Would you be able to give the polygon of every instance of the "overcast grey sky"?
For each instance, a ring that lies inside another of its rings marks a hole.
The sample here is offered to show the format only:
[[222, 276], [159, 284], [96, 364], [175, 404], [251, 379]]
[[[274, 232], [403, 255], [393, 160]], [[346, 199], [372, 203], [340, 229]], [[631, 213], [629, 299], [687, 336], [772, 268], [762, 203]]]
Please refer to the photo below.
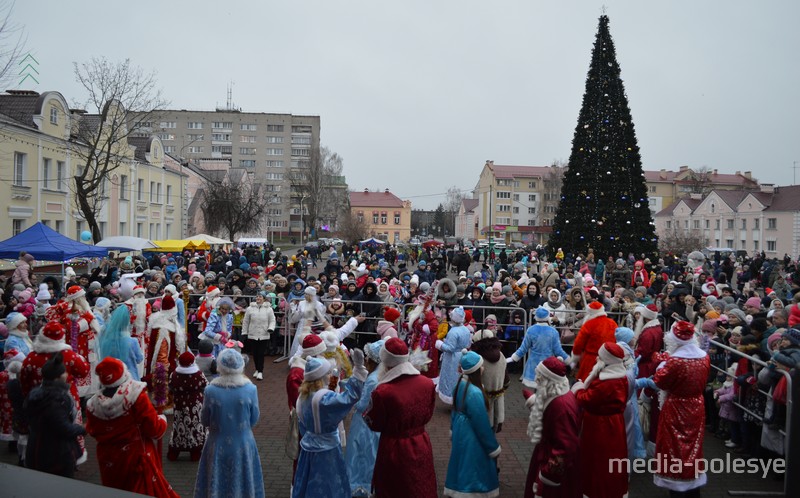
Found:
[[34, 90], [60, 90], [70, 102], [83, 97], [74, 80], [71, 63], [102, 55], [112, 60], [131, 59], [135, 64], [157, 72], [158, 81], [173, 108], [211, 109], [226, 102], [226, 86], [233, 80], [233, 100], [242, 110], [321, 115], [321, 143], [343, 156], [347, 181], [353, 189], [390, 187], [400, 197], [412, 199], [415, 207], [435, 208], [449, 186], [472, 189], [486, 159], [509, 165], [544, 165], [567, 158], [580, 106], [601, 6], [605, 4], [646, 169], [676, 169], [681, 165], [715, 168], [721, 172], [750, 171], [762, 182], [792, 184], [794, 160], [800, 168], [800, 28], [799, 0], [561, 1], [302, 0], [290, 1], [182, 1], [17, 0], [13, 18], [27, 30], [27, 47], [40, 62], [40, 83]]

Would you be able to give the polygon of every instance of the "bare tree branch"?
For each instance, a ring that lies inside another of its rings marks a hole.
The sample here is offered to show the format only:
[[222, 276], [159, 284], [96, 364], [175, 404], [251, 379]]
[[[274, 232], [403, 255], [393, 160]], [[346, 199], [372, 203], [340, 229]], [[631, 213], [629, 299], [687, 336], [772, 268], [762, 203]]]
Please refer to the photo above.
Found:
[[81, 167], [73, 178], [72, 189], [77, 206], [87, 222], [95, 243], [99, 242], [102, 237], [96, 217], [105, 199], [103, 185], [113, 171], [132, 161], [128, 138], [146, 123], [156, 120], [161, 109], [165, 108], [168, 104], [157, 87], [154, 73], [145, 73], [143, 69], [131, 65], [130, 60], [111, 62], [104, 58], [94, 58], [82, 64], [74, 63], [74, 76], [86, 92], [86, 99], [74, 105], [89, 112], [79, 116], [72, 130], [71, 149]]
[[259, 230], [262, 226], [262, 219], [266, 216], [269, 205], [268, 192], [259, 184], [255, 183], [249, 175], [241, 175], [240, 180], [236, 181], [230, 173], [221, 181], [209, 179], [204, 182], [203, 193], [203, 200], [200, 206], [206, 227], [210, 234], [224, 234], [231, 240], [236, 240], [238, 235]]
[[18, 75], [15, 69], [24, 53], [26, 39], [22, 27], [16, 24], [11, 21], [11, 16], [13, 12], [14, 2], [4, 1], [0, 1], [0, 85], [4, 88], [16, 86]]
[[367, 238], [369, 232], [367, 223], [363, 219], [361, 220], [351, 212], [347, 212], [342, 217], [340, 225], [340, 234], [345, 241], [349, 243], [356, 243]]

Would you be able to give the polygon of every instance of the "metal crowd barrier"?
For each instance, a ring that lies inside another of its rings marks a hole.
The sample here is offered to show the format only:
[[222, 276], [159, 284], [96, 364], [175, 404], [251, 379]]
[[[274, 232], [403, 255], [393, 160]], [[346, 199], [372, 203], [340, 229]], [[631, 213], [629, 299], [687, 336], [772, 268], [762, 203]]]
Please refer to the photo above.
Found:
[[[573, 343], [586, 319], [587, 314], [586, 310], [566, 310], [551, 311], [551, 317], [557, 317], [559, 320], [558, 324], [550, 323], [560, 334], [562, 348], [567, 348], [571, 349]], [[624, 311], [607, 311], [606, 316], [614, 320], [618, 326], [633, 328], [634, 323], [631, 313]], [[528, 320], [531, 324], [535, 323], [535, 313], [538, 308], [532, 308], [528, 315]], [[572, 337], [564, 338], [571, 335]]]
[[[787, 381], [786, 426], [780, 433], [784, 436], [784, 448], [783, 457], [785, 462], [784, 483], [784, 489], [782, 493], [776, 492], [754, 491], [740, 491], [728, 490], [730, 496], [798, 496], [799, 487], [797, 483], [792, 482], [796, 476], [795, 459], [790, 459], [790, 447], [796, 447], [792, 440], [793, 431], [791, 429], [792, 424], [793, 400], [794, 394], [792, 377], [788, 371], [776, 369]], [[769, 364], [760, 359], [746, 354], [736, 349], [714, 340], [710, 340], [709, 344], [717, 348], [731, 352], [767, 369]], [[763, 423], [764, 418], [753, 412], [737, 400], [734, 405]], [[733, 377], [725, 370], [711, 363], [711, 368], [718, 372], [724, 373], [728, 377]], [[772, 394], [764, 391], [759, 388], [758, 392], [772, 399]], [[743, 389], [738, 389], [741, 398]], [[796, 489], [790, 489], [791, 485]], [[773, 411], [775, 409], [773, 400]]]

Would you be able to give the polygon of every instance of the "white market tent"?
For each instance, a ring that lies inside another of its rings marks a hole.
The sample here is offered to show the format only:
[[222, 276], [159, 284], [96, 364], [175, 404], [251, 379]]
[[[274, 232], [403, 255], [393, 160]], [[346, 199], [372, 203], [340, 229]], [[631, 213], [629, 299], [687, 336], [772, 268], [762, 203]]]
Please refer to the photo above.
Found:
[[221, 245], [232, 244], [232, 241], [216, 237], [206, 234], [200, 234], [194, 235], [187, 238], [193, 240], [201, 240], [205, 241], [208, 245]]
[[261, 246], [267, 243], [267, 238], [241, 238], [237, 240], [237, 245], [240, 247], [247, 245], [257, 245]]
[[154, 248], [157, 246], [150, 241], [151, 240], [130, 236], [115, 236], [111, 237], [108, 237], [100, 241], [96, 246], [123, 251], [140, 251], [147, 248]]

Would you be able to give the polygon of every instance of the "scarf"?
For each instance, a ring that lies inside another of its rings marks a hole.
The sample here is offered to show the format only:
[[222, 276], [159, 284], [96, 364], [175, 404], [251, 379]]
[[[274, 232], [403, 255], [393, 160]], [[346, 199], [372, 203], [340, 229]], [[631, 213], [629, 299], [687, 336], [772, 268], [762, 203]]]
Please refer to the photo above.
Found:
[[502, 302], [506, 297], [506, 296], [502, 294], [499, 296], [493, 296], [495, 295], [490, 296], [490, 301], [494, 304], [496, 305]]

